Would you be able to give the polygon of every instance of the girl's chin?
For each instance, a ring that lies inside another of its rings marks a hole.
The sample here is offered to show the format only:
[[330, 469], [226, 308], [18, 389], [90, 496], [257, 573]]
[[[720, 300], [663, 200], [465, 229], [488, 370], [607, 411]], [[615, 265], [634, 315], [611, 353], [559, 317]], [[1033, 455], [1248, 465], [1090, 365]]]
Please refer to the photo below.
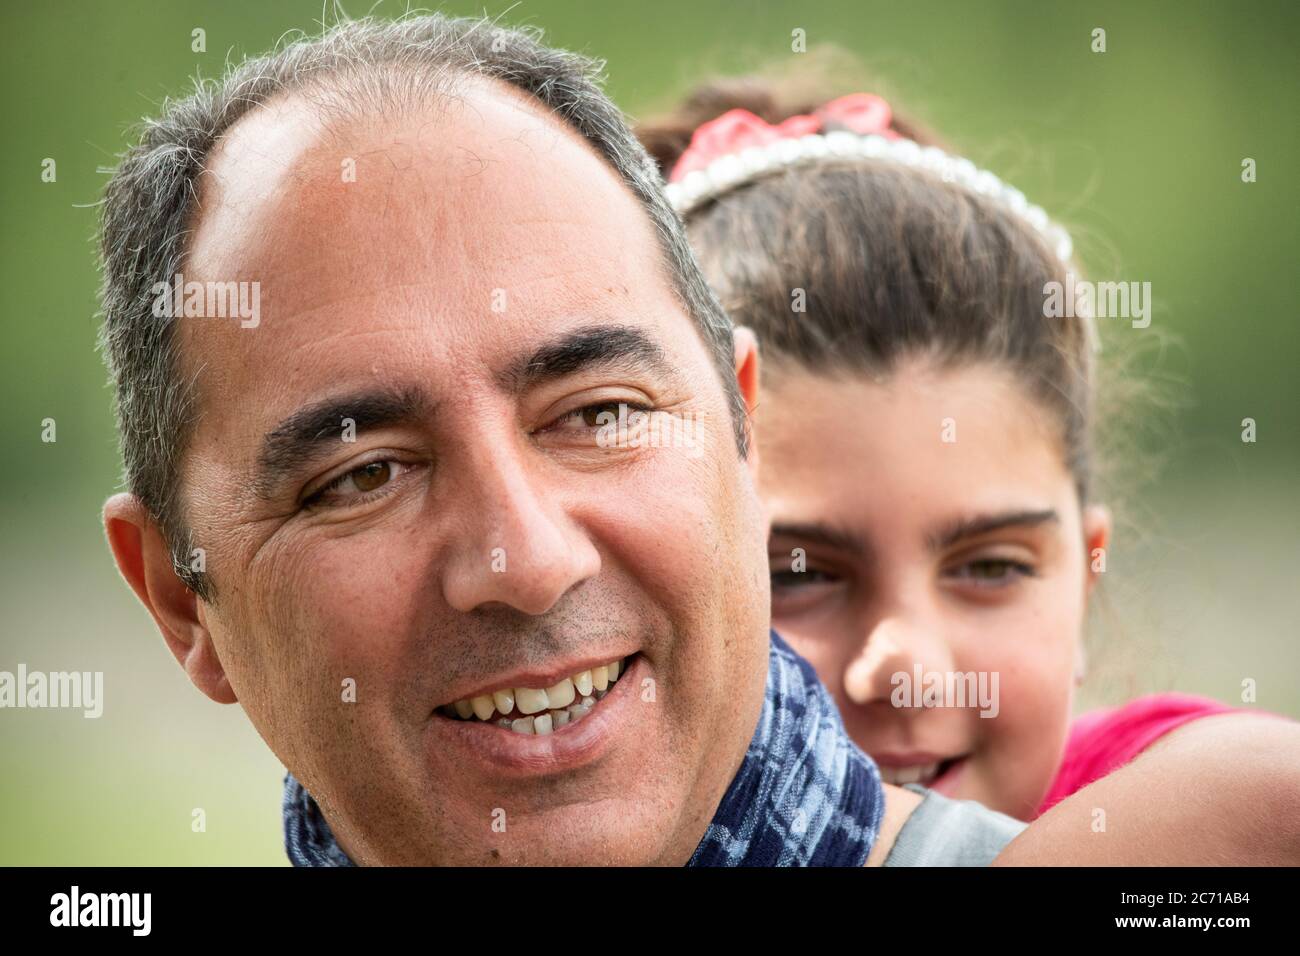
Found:
[[1024, 809], [1028, 804], [1036, 809], [1037, 803], [1030, 803], [1030, 795], [996, 791], [990, 792], [981, 782], [985, 774], [973, 771], [968, 758], [962, 758], [926, 786], [952, 800], [972, 800], [987, 808], [1019, 820], [1028, 822], [1034, 819], [1035, 811], [1025, 814]]

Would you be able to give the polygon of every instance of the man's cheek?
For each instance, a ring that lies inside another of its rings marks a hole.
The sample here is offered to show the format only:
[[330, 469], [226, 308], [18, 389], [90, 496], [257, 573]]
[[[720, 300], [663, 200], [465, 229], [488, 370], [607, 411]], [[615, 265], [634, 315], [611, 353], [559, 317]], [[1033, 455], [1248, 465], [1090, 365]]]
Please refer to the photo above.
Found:
[[296, 643], [300, 650], [292, 668], [302, 680], [321, 685], [325, 700], [348, 706], [376, 703], [390, 698], [406, 684], [401, 675], [410, 670], [405, 655], [406, 624], [385, 614], [385, 605], [374, 594], [341, 587], [300, 598], [306, 600], [296, 627]]
[[395, 634], [408, 608], [413, 587], [409, 568], [394, 558], [410, 554], [409, 541], [406, 547], [366, 535], [346, 538], [302, 543], [293, 547], [291, 553], [261, 572], [275, 582], [274, 594], [268, 594], [269, 609], [287, 609], [293, 618], [284, 622], [291, 629], [311, 648], [336, 633]]
[[354, 577], [309, 573], [310, 548], [289, 561], [266, 563], [249, 579], [244, 617], [250, 624], [239, 639], [252, 644], [250, 658], [259, 674], [248, 676], [265, 687], [277, 723], [325, 723], [333, 726], [352, 717], [340, 709], [358, 704], [368, 695], [372, 701], [383, 689], [382, 670], [376, 667], [386, 656], [370, 635], [390, 633], [382, 620], [376, 620], [365, 586], [358, 586]]

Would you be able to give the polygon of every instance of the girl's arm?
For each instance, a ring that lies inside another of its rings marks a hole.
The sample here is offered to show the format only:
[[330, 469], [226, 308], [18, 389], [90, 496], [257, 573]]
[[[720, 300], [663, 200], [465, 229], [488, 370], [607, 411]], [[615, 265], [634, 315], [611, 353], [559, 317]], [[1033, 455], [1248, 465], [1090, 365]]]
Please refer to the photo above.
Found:
[[1300, 724], [1278, 718], [1237, 712], [1198, 719], [1164, 736], [1127, 765], [1071, 795], [1035, 821], [998, 856], [994, 865], [1300, 865]]

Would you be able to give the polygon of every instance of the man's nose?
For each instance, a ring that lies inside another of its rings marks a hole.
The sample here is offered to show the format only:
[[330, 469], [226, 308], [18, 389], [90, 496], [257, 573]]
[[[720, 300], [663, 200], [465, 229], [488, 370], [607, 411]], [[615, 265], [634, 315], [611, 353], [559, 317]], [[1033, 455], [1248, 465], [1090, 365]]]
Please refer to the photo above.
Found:
[[923, 674], [934, 672], [946, 673], [953, 668], [953, 658], [936, 621], [914, 610], [897, 609], [876, 619], [868, 626], [866, 637], [857, 654], [846, 667], [843, 678], [846, 697], [861, 705], [889, 701], [896, 683], [895, 674], [906, 673], [911, 681], [919, 664]]
[[532, 615], [544, 614], [571, 588], [600, 571], [600, 555], [585, 530], [564, 510], [562, 489], [548, 489], [528, 474], [523, 462], [510, 452], [488, 455], [465, 484], [471, 489], [461, 506], [468, 509], [461, 527], [467, 529], [452, 551], [444, 571], [442, 585], [445, 599], [452, 608], [466, 613], [486, 604], [498, 603]]

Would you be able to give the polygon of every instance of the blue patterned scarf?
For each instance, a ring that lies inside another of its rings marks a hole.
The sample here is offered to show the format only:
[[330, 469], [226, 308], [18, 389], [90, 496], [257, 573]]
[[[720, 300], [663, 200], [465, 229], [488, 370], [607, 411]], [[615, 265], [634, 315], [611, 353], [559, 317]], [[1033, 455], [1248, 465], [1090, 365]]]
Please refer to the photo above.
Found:
[[[810, 665], [797, 655], [774, 630], [771, 636], [766, 694], [758, 725], [741, 766], [687, 866], [862, 866], [875, 840], [883, 812], [883, 795], [877, 768], [849, 739], [833, 702]], [[295, 866], [348, 866], [355, 865], [339, 847], [315, 801], [290, 773], [285, 779], [283, 810], [287, 856]]]

